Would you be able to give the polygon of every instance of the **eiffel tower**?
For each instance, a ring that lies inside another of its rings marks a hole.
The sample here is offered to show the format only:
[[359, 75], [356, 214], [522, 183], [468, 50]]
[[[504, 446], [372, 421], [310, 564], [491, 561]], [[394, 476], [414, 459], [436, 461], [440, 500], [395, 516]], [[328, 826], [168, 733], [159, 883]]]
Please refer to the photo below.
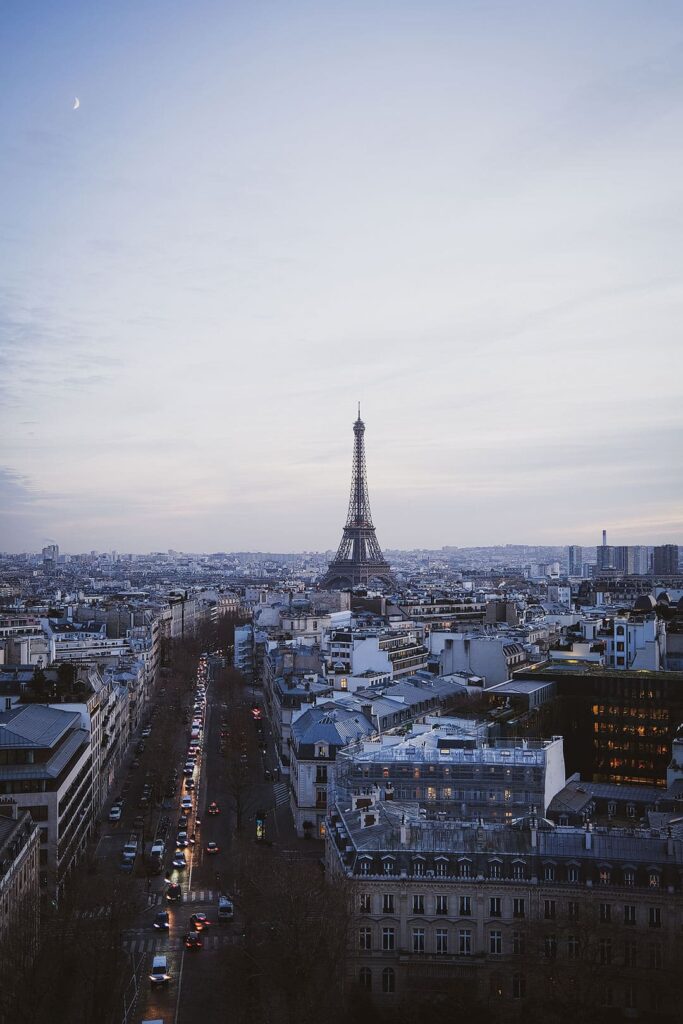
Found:
[[361, 419], [359, 402], [358, 417], [353, 426], [354, 438], [354, 447], [351, 490], [347, 518], [339, 548], [325, 575], [319, 584], [323, 589], [334, 590], [364, 586], [375, 580], [393, 588], [397, 586], [389, 565], [385, 560], [377, 539], [370, 510], [366, 472], [364, 441], [365, 425]]

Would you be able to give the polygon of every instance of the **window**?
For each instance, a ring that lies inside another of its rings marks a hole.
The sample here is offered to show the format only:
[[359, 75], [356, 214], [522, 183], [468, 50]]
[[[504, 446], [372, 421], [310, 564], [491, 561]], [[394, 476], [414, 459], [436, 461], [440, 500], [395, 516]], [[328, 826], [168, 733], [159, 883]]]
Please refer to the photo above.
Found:
[[382, 947], [383, 951], [390, 951], [395, 949], [395, 929], [392, 927], [384, 927], [382, 930]]
[[525, 976], [519, 973], [514, 973], [512, 979], [512, 995], [514, 999], [523, 999], [526, 995], [526, 981]]
[[633, 887], [635, 884], [635, 874], [634, 870], [630, 869], [624, 869], [623, 874], [623, 883], [625, 887]]
[[435, 910], [436, 914], [441, 915], [448, 915], [448, 896], [444, 895], [436, 895], [436, 905]]
[[383, 871], [385, 875], [389, 875], [394, 874], [394, 863], [393, 859], [389, 858], [383, 861]]
[[601, 868], [599, 872], [599, 885], [609, 885], [611, 881], [611, 871], [607, 868]]
[[573, 921], [577, 921], [579, 918], [579, 903], [574, 901], [569, 901], [567, 905], [567, 915], [569, 920]]
[[461, 896], [460, 899], [460, 911], [459, 909], [460, 916], [471, 916], [472, 912], [471, 901], [471, 896]]
[[649, 922], [649, 927], [653, 928], [657, 928], [661, 927], [661, 908], [657, 907], [650, 907], [648, 916]]
[[611, 923], [611, 904], [607, 903], [600, 903], [599, 910], [599, 915], [600, 923]]
[[513, 863], [513, 879], [518, 880], [523, 880], [526, 876], [526, 868], [525, 864], [520, 862]]
[[637, 943], [632, 940], [627, 940], [624, 945], [624, 967], [637, 967]]
[[513, 898], [513, 917], [521, 919], [525, 917], [525, 898]]
[[502, 901], [500, 897], [491, 897], [489, 900], [489, 917], [498, 917], [502, 916]]
[[517, 930], [512, 932], [512, 946], [514, 955], [524, 955], [526, 947], [525, 938], [525, 934], [522, 932]]
[[661, 943], [650, 944], [649, 951], [649, 969], [661, 969], [663, 965], [663, 949]]
[[495, 998], [502, 998], [504, 993], [503, 988], [503, 981], [501, 976], [497, 971], [491, 974], [489, 981], [489, 995]]
[[544, 938], [544, 958], [554, 960], [557, 954], [557, 939], [555, 935], [549, 935]]
[[359, 909], [361, 913], [371, 913], [371, 894], [367, 893], [362, 893], [359, 897]]
[[460, 877], [465, 878], [469, 878], [471, 873], [471, 865], [469, 861], [460, 861], [458, 866], [459, 868], [459, 873]]
[[636, 905], [624, 905], [624, 925], [636, 925]]
[[569, 960], [579, 960], [580, 948], [578, 937], [574, 935], [569, 935], [567, 939], [567, 955]]
[[599, 995], [602, 1006], [610, 1007], [613, 1006], [614, 1000], [613, 989], [611, 985], [607, 984], [599, 986]]
[[359, 928], [359, 949], [362, 951], [370, 951], [372, 948], [371, 927], [365, 926]]
[[551, 881], [551, 882], [555, 880], [555, 869], [554, 865], [548, 864], [544, 866], [544, 880], [547, 881]]
[[492, 955], [502, 955], [502, 932], [499, 930], [491, 930], [489, 933], [489, 953]]
[[499, 879], [501, 876], [501, 867], [500, 863], [496, 862], [491, 862], [489, 865], [489, 878], [494, 879]]
[[448, 952], [448, 930], [444, 928], [437, 928], [435, 933], [436, 939], [436, 955], [446, 955]]
[[625, 988], [625, 1007], [628, 1009], [637, 1009], [637, 988], [635, 983], [631, 981], [627, 981]]
[[382, 974], [382, 990], [383, 994], [393, 994], [395, 991], [395, 973], [393, 968], [388, 967], [383, 969]]
[[599, 962], [602, 965], [609, 965], [612, 961], [612, 944], [610, 939], [602, 938], [599, 942], [598, 946]]
[[372, 990], [372, 973], [370, 968], [364, 967], [360, 969], [359, 976], [359, 982], [360, 986], [363, 990], [368, 992]]
[[546, 899], [544, 902], [544, 918], [548, 920], [555, 919], [556, 915], [556, 900]]
[[424, 875], [425, 866], [424, 861], [420, 859], [413, 860], [413, 872], [414, 876], [420, 877]]
[[414, 894], [412, 898], [412, 910], [413, 914], [424, 914], [424, 896], [421, 894]]
[[394, 914], [394, 895], [390, 893], [385, 893], [382, 897], [382, 912], [385, 914]]
[[648, 884], [650, 888], [659, 888], [660, 884], [660, 876], [659, 872], [651, 871], [648, 876]]
[[471, 955], [472, 950], [471, 941], [472, 933], [470, 929], [460, 929], [458, 937], [459, 938], [458, 947], [459, 955]]
[[327, 765], [316, 765], [316, 783], [327, 783], [328, 779], [327, 770]]
[[360, 862], [360, 875], [366, 876], [370, 874], [370, 861], [367, 859], [362, 859]]
[[579, 880], [579, 867], [575, 865], [571, 865], [567, 867], [567, 881], [571, 883], [577, 883]]
[[435, 866], [435, 872], [437, 877], [445, 877], [448, 872], [448, 866], [447, 862], [442, 860], [437, 860]]
[[412, 933], [412, 949], [413, 953], [425, 953], [425, 928], [413, 928]]
[[628, 804], [626, 809], [628, 818], [635, 818], [636, 814], [636, 809], [634, 804]]

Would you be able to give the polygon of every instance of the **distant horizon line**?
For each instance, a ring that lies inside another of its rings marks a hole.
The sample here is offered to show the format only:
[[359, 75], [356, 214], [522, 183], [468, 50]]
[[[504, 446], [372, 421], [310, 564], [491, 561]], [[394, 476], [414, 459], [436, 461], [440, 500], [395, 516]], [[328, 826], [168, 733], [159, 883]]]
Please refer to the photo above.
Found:
[[[109, 555], [113, 552], [118, 556], [172, 555], [209, 557], [247, 555], [273, 556], [292, 555], [318, 555], [324, 557], [334, 553], [335, 549], [329, 548], [323, 550], [315, 549], [272, 550], [250, 549], [219, 550], [207, 551], [173, 549], [156, 549], [145, 551], [126, 551], [113, 548], [91, 549], [87, 551], [69, 551], [60, 549], [59, 555], [67, 555], [71, 557]], [[522, 549], [553, 550], [579, 547], [589, 549], [602, 547], [600, 543], [584, 543], [580, 544], [558, 543], [552, 544], [505, 542], [506, 543], [458, 545], [449, 544], [434, 548], [421, 547], [407, 548], [385, 547], [384, 552], [410, 553], [417, 552], [440, 554], [456, 552], [481, 551], [500, 549]], [[610, 544], [606, 546], [616, 548], [641, 547], [650, 548], [670, 546], [681, 546], [676, 540], [662, 543]], [[0, 557], [37, 556], [42, 554], [42, 548], [35, 550], [11, 551], [0, 551]]]

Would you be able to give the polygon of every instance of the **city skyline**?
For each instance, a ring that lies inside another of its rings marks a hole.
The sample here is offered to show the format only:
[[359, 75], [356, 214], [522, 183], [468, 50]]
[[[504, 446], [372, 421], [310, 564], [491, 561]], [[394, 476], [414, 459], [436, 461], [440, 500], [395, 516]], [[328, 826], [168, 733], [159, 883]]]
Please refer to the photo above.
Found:
[[343, 11], [296, 2], [280, 6], [202, 3], [200, 16], [182, 4], [125, 2], [108, 11], [71, 1], [3, 11], [0, 45], [6, 84], [0, 103], [0, 183], [5, 202], [0, 240], [0, 549], [35, 552], [55, 538], [63, 550], [333, 550], [343, 523], [351, 465], [350, 430], [358, 398], [363, 402], [372, 515], [385, 549], [489, 545], [502, 536], [529, 543], [597, 544], [606, 525], [612, 544], [683, 543], [679, 318], [681, 299], [681, 153], [683, 21], [675, 5], [576, 4], [569, 11], [532, 4], [477, 10], [461, 4], [346, 4]]

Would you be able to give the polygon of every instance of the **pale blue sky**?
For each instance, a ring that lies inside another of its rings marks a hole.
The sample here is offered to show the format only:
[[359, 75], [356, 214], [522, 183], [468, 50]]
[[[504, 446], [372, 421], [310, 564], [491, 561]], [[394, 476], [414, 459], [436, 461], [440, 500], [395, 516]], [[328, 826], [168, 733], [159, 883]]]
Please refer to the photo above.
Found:
[[336, 548], [346, 510], [356, 400], [363, 400], [372, 509], [385, 548], [518, 542], [596, 543], [604, 525], [614, 543], [683, 541], [681, 450], [681, 326], [683, 310], [683, 9], [679, 3], [339, 2], [5, 1], [0, 15], [0, 550], [36, 549], [52, 537], [66, 550]]

